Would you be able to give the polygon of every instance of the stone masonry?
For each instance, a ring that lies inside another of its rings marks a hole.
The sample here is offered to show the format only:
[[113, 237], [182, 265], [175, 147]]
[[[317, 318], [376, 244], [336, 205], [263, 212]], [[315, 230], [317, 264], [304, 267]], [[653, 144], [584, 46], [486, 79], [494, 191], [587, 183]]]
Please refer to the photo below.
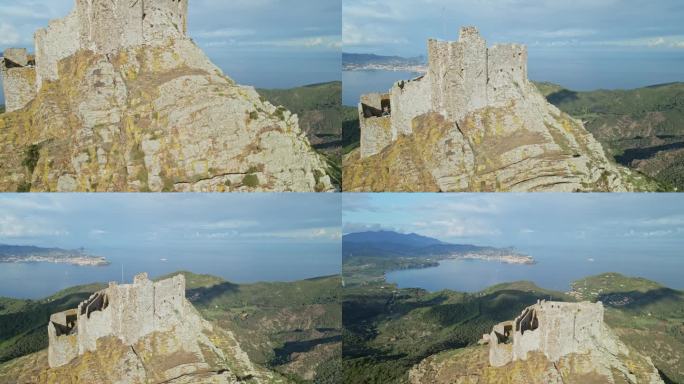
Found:
[[515, 320], [496, 324], [491, 333], [483, 336], [483, 342], [490, 344], [489, 358], [491, 366], [500, 367], [517, 360], [526, 360], [528, 352], [541, 352], [551, 361], [556, 362], [562, 357], [575, 353], [585, 353], [597, 347], [600, 343], [604, 326], [603, 320], [604, 308], [601, 302], [593, 303], [586, 302], [578, 303], [552, 302], [541, 301], [525, 309]]
[[58, 62], [83, 49], [102, 54], [112, 53], [122, 48], [144, 45], [152, 45], [164, 42], [168, 38], [186, 38], [187, 27], [188, 0], [76, 0], [76, 5], [70, 14], [61, 19], [51, 20], [47, 27], [36, 31], [34, 38], [35, 50], [35, 66], [27, 60], [14, 61], [15, 57], [27, 57], [26, 50], [13, 48], [6, 51], [1, 69], [7, 107], [8, 112], [23, 108], [39, 91], [44, 81], [53, 81], [59, 78]]
[[[470, 112], [486, 107], [504, 106], [510, 101], [524, 97], [524, 87], [527, 83], [527, 50], [525, 46], [513, 44], [497, 45], [488, 48], [485, 41], [475, 27], [465, 27], [460, 30], [459, 41], [438, 41], [432, 39], [428, 41], [428, 71], [426, 75], [409, 81], [401, 81], [395, 84], [388, 94], [362, 95], [359, 107], [359, 114], [361, 133], [361, 158], [374, 155], [397, 139], [399, 135], [408, 135], [412, 133], [412, 122], [414, 118], [429, 112], [441, 113], [448, 121], [457, 122]], [[379, 115], [364, 113], [376, 107], [369, 100], [379, 96], [390, 101], [388, 105], [391, 111], [390, 122], [389, 135], [382, 134], [376, 135]]]
[[0, 60], [0, 73], [2, 77], [3, 89], [5, 97], [5, 107], [7, 112], [11, 112], [22, 108], [36, 96], [36, 84], [35, 59], [27, 53], [27, 49], [9, 48], [4, 51], [2, 60]]
[[92, 295], [89, 299], [79, 304], [78, 308], [58, 313], [52, 315], [48, 326], [49, 343], [48, 360], [51, 368], [62, 366], [88, 351], [96, 351], [98, 339], [109, 336], [118, 338], [126, 345], [132, 345], [145, 336], [155, 332], [165, 332], [184, 322], [185, 302], [185, 279], [182, 274], [157, 282], [151, 282], [145, 273], [135, 276], [133, 284], [119, 285], [111, 282], [109, 287]]

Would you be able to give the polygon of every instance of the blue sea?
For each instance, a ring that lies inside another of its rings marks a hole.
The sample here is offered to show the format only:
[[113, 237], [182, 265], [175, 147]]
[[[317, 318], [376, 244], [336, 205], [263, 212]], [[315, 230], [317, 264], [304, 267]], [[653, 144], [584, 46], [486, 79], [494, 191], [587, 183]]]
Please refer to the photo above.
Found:
[[47, 263], [24, 263], [14, 264], [0, 263], [0, 296], [27, 299], [41, 299], [62, 289], [78, 285], [96, 282], [122, 281], [122, 267], [124, 282], [130, 283], [134, 275], [146, 271], [152, 278], [182, 270], [218, 276], [235, 283], [250, 283], [262, 281], [291, 281], [322, 276], [339, 274], [341, 262], [340, 257], [341, 251], [339, 245], [311, 244], [235, 244], [227, 248], [196, 248], [160, 247], [138, 248], [127, 246], [116, 248], [86, 249], [91, 254], [106, 257], [112, 265], [99, 267], [86, 267]]
[[564, 291], [570, 290], [570, 282], [589, 276], [609, 272], [617, 272], [628, 276], [643, 277], [674, 289], [684, 289], [684, 280], [681, 275], [684, 270], [684, 251], [681, 247], [667, 246], [658, 247], [648, 243], [648, 248], [640, 249], [626, 249], [612, 246], [596, 247], [567, 246], [554, 248], [533, 246], [520, 247], [519, 250], [534, 257], [538, 263], [531, 265], [518, 265], [476, 260], [443, 260], [438, 267], [390, 272], [386, 277], [389, 282], [395, 283], [402, 288], [416, 287], [432, 291], [447, 289], [469, 292], [476, 292], [496, 284], [524, 280], [531, 281], [543, 288]]

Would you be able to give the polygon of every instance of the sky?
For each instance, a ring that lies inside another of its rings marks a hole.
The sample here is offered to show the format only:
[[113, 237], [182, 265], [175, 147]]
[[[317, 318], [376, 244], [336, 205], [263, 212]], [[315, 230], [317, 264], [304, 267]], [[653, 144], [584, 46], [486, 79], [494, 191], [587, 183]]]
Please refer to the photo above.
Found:
[[676, 81], [684, 81], [684, 4], [681, 0], [656, 0], [645, 2], [638, 0], [394, 0], [390, 2], [378, 0], [343, 0], [343, 51], [348, 52], [408, 56], [426, 55], [426, 39], [456, 40], [461, 25], [476, 25], [489, 43], [517, 42], [528, 44], [530, 77], [534, 80], [553, 81], [576, 90], [630, 88]]
[[404, 233], [416, 233], [453, 243], [517, 247], [532, 246], [572, 245], [576, 244], [609, 246], [613, 245], [647, 247], [658, 244], [684, 252], [684, 194], [641, 194], [635, 193], [583, 194], [529, 193], [388, 194], [343, 194], [343, 234], [371, 230], [392, 230]]
[[198, 245], [216, 247], [231, 243], [285, 244], [289, 246], [318, 244], [333, 246], [340, 243], [340, 196], [336, 194], [303, 194], [61, 194], [50, 195], [36, 194], [1, 194], [0, 199], [0, 244], [27, 245], [73, 249], [81, 247], [90, 248], [114, 247], [126, 244], [143, 247], [166, 246], [192, 247]]
[[[240, 83], [268, 88], [285, 88], [340, 79], [341, 5], [340, 0], [190, 0], [189, 5], [188, 33], [219, 67], [228, 75]], [[0, 50], [10, 47], [24, 47], [32, 49], [34, 30], [47, 26], [48, 20], [66, 16], [73, 7], [74, 0], [0, 0]]]

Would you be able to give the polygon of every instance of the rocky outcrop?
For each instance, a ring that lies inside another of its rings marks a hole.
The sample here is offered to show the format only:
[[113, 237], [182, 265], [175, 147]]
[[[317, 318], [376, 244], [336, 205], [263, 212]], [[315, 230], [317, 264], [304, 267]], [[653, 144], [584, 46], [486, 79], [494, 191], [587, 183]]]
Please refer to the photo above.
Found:
[[348, 191], [624, 191], [657, 189], [657, 185], [608, 160], [601, 146], [585, 128], [583, 124], [549, 104], [527, 77], [527, 49], [520, 45], [496, 45], [489, 48], [473, 27], [462, 29], [459, 41], [453, 42], [428, 41], [429, 71], [425, 76], [406, 82], [397, 82], [388, 94], [364, 95], [359, 106], [361, 148], [344, 158], [343, 190]]
[[35, 97], [22, 108], [0, 116], [0, 191], [333, 191], [326, 161], [315, 152], [299, 127], [297, 116], [260, 98], [254, 88], [239, 85], [223, 74], [185, 34], [187, 1], [153, 0], [132, 2], [126, 1], [78, 0], [71, 14], [36, 33], [36, 65], [33, 69], [36, 87]]
[[107, 289], [97, 292], [73, 310], [52, 315], [48, 326], [49, 344], [47, 360], [49, 368], [38, 372], [37, 383], [193, 383], [286, 382], [273, 374], [252, 364], [231, 332], [213, 326], [202, 318], [194, 308], [185, 298], [185, 280], [183, 274], [156, 282], [148, 280], [146, 274], [136, 276], [133, 284], [125, 285], [110, 284]]
[[527, 308], [515, 320], [497, 324], [490, 334], [485, 334], [480, 344], [489, 344], [489, 346], [480, 346], [445, 352], [426, 359], [410, 370], [409, 379], [412, 384], [441, 383], [463, 384], [470, 383], [548, 384], [575, 383], [597, 383], [664, 384], [650, 358], [625, 345], [603, 322], [603, 307], [601, 303], [576, 303], [540, 302]]

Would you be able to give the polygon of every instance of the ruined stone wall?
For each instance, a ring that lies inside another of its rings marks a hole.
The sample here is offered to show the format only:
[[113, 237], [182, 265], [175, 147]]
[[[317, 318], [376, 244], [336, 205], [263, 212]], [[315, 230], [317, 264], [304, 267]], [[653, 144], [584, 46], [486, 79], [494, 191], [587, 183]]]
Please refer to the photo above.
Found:
[[154, 319], [155, 329], [169, 328], [176, 325], [177, 320], [184, 317], [185, 285], [185, 280], [183, 275], [177, 275], [172, 278], [160, 281], [154, 284]]
[[187, 30], [188, 0], [144, 0], [143, 32], [146, 42], [150, 42], [162, 40], [169, 37], [186, 36]]
[[79, 39], [80, 34], [78, 8], [75, 8], [69, 15], [64, 18], [50, 21], [48, 27], [37, 30], [34, 37], [35, 43], [36, 67], [36, 87], [38, 91], [42, 85], [43, 81], [52, 81], [58, 79], [58, 62], [63, 59], [72, 55], [78, 51], [80, 47]]
[[108, 53], [123, 47], [143, 44], [143, 0], [124, 1], [120, 0], [107, 1], [97, 0], [77, 0], [76, 7], [79, 17], [78, 21], [79, 27], [79, 41], [82, 48], [97, 52]]
[[49, 344], [48, 351], [48, 362], [51, 367], [58, 367], [66, 364], [78, 356], [79, 352], [77, 335], [72, 335], [62, 334], [63, 327], [58, 330], [59, 325], [67, 326], [66, 315], [76, 312], [72, 310], [59, 313], [52, 315], [48, 327]]
[[537, 351], [545, 354], [550, 361], [558, 361], [561, 357], [574, 353], [585, 353], [596, 346], [603, 330], [603, 321], [604, 309], [601, 303], [587, 303], [540, 302], [535, 305], [526, 308], [520, 316], [514, 320], [514, 330], [506, 342], [500, 342], [497, 337], [498, 330], [504, 323], [495, 326], [492, 332], [487, 338], [490, 345], [490, 365], [499, 367], [516, 360], [526, 360], [529, 352]]
[[503, 45], [494, 45], [488, 49], [488, 72], [487, 95], [489, 105], [496, 106], [502, 105], [513, 99], [519, 99], [523, 97], [528, 80], [527, 75], [527, 49], [524, 45], [508, 44]]
[[550, 360], [556, 361], [561, 357], [571, 353], [583, 353], [595, 346], [595, 341], [599, 338], [602, 330], [604, 310], [601, 303], [571, 303], [543, 302], [539, 304], [538, 314], [541, 333], [540, 338], [540, 348]]
[[433, 110], [442, 114], [449, 120], [458, 121], [468, 112], [487, 106], [487, 52], [486, 41], [478, 34], [477, 30], [471, 27], [461, 28], [458, 42], [444, 42], [433, 40], [428, 41], [428, 59], [432, 101]]
[[38, 70], [37, 88], [42, 85], [43, 80], [55, 80], [59, 77], [57, 64], [60, 60], [70, 56], [80, 49], [85, 49], [102, 54], [114, 52], [120, 49], [138, 45], [159, 43], [170, 37], [181, 38], [186, 36], [187, 24], [188, 0], [76, 0], [76, 7], [66, 18], [50, 21], [48, 28], [40, 29], [35, 33], [36, 66]]
[[413, 80], [397, 82], [392, 88], [390, 92], [391, 112], [392, 141], [396, 140], [400, 134], [407, 135], [412, 133], [412, 120], [416, 117], [431, 111], [430, 81], [427, 75]]
[[386, 116], [384, 117], [373, 117], [364, 119], [364, 120], [361, 126], [361, 158], [363, 158], [377, 154], [393, 142], [392, 133], [391, 116]]
[[34, 67], [22, 67], [4, 68], [4, 62], [0, 62], [0, 69], [2, 76], [3, 89], [5, 97], [5, 104], [6, 112], [11, 112], [22, 108], [36, 97], [36, 72]]
[[59, 322], [60, 313], [52, 316], [49, 328], [50, 348], [55, 357], [50, 359], [50, 366], [54, 367], [66, 364], [75, 357], [73, 349], [69, 349], [73, 343], [77, 355], [96, 350], [98, 339], [109, 336], [118, 337], [125, 345], [132, 345], [145, 336], [157, 331], [162, 332], [167, 331], [184, 321], [185, 309], [185, 278], [181, 274], [155, 283], [148, 279], [146, 273], [135, 277], [133, 284], [119, 285], [111, 282], [109, 287], [92, 295], [89, 299], [81, 303], [77, 309], [77, 332], [72, 336], [57, 336], [55, 321]]
[[383, 106], [390, 106], [391, 101], [390, 94], [373, 93], [362, 95], [359, 105], [360, 141], [360, 151], [361, 159], [378, 153], [392, 142], [392, 126], [390, 116], [382, 116]]

